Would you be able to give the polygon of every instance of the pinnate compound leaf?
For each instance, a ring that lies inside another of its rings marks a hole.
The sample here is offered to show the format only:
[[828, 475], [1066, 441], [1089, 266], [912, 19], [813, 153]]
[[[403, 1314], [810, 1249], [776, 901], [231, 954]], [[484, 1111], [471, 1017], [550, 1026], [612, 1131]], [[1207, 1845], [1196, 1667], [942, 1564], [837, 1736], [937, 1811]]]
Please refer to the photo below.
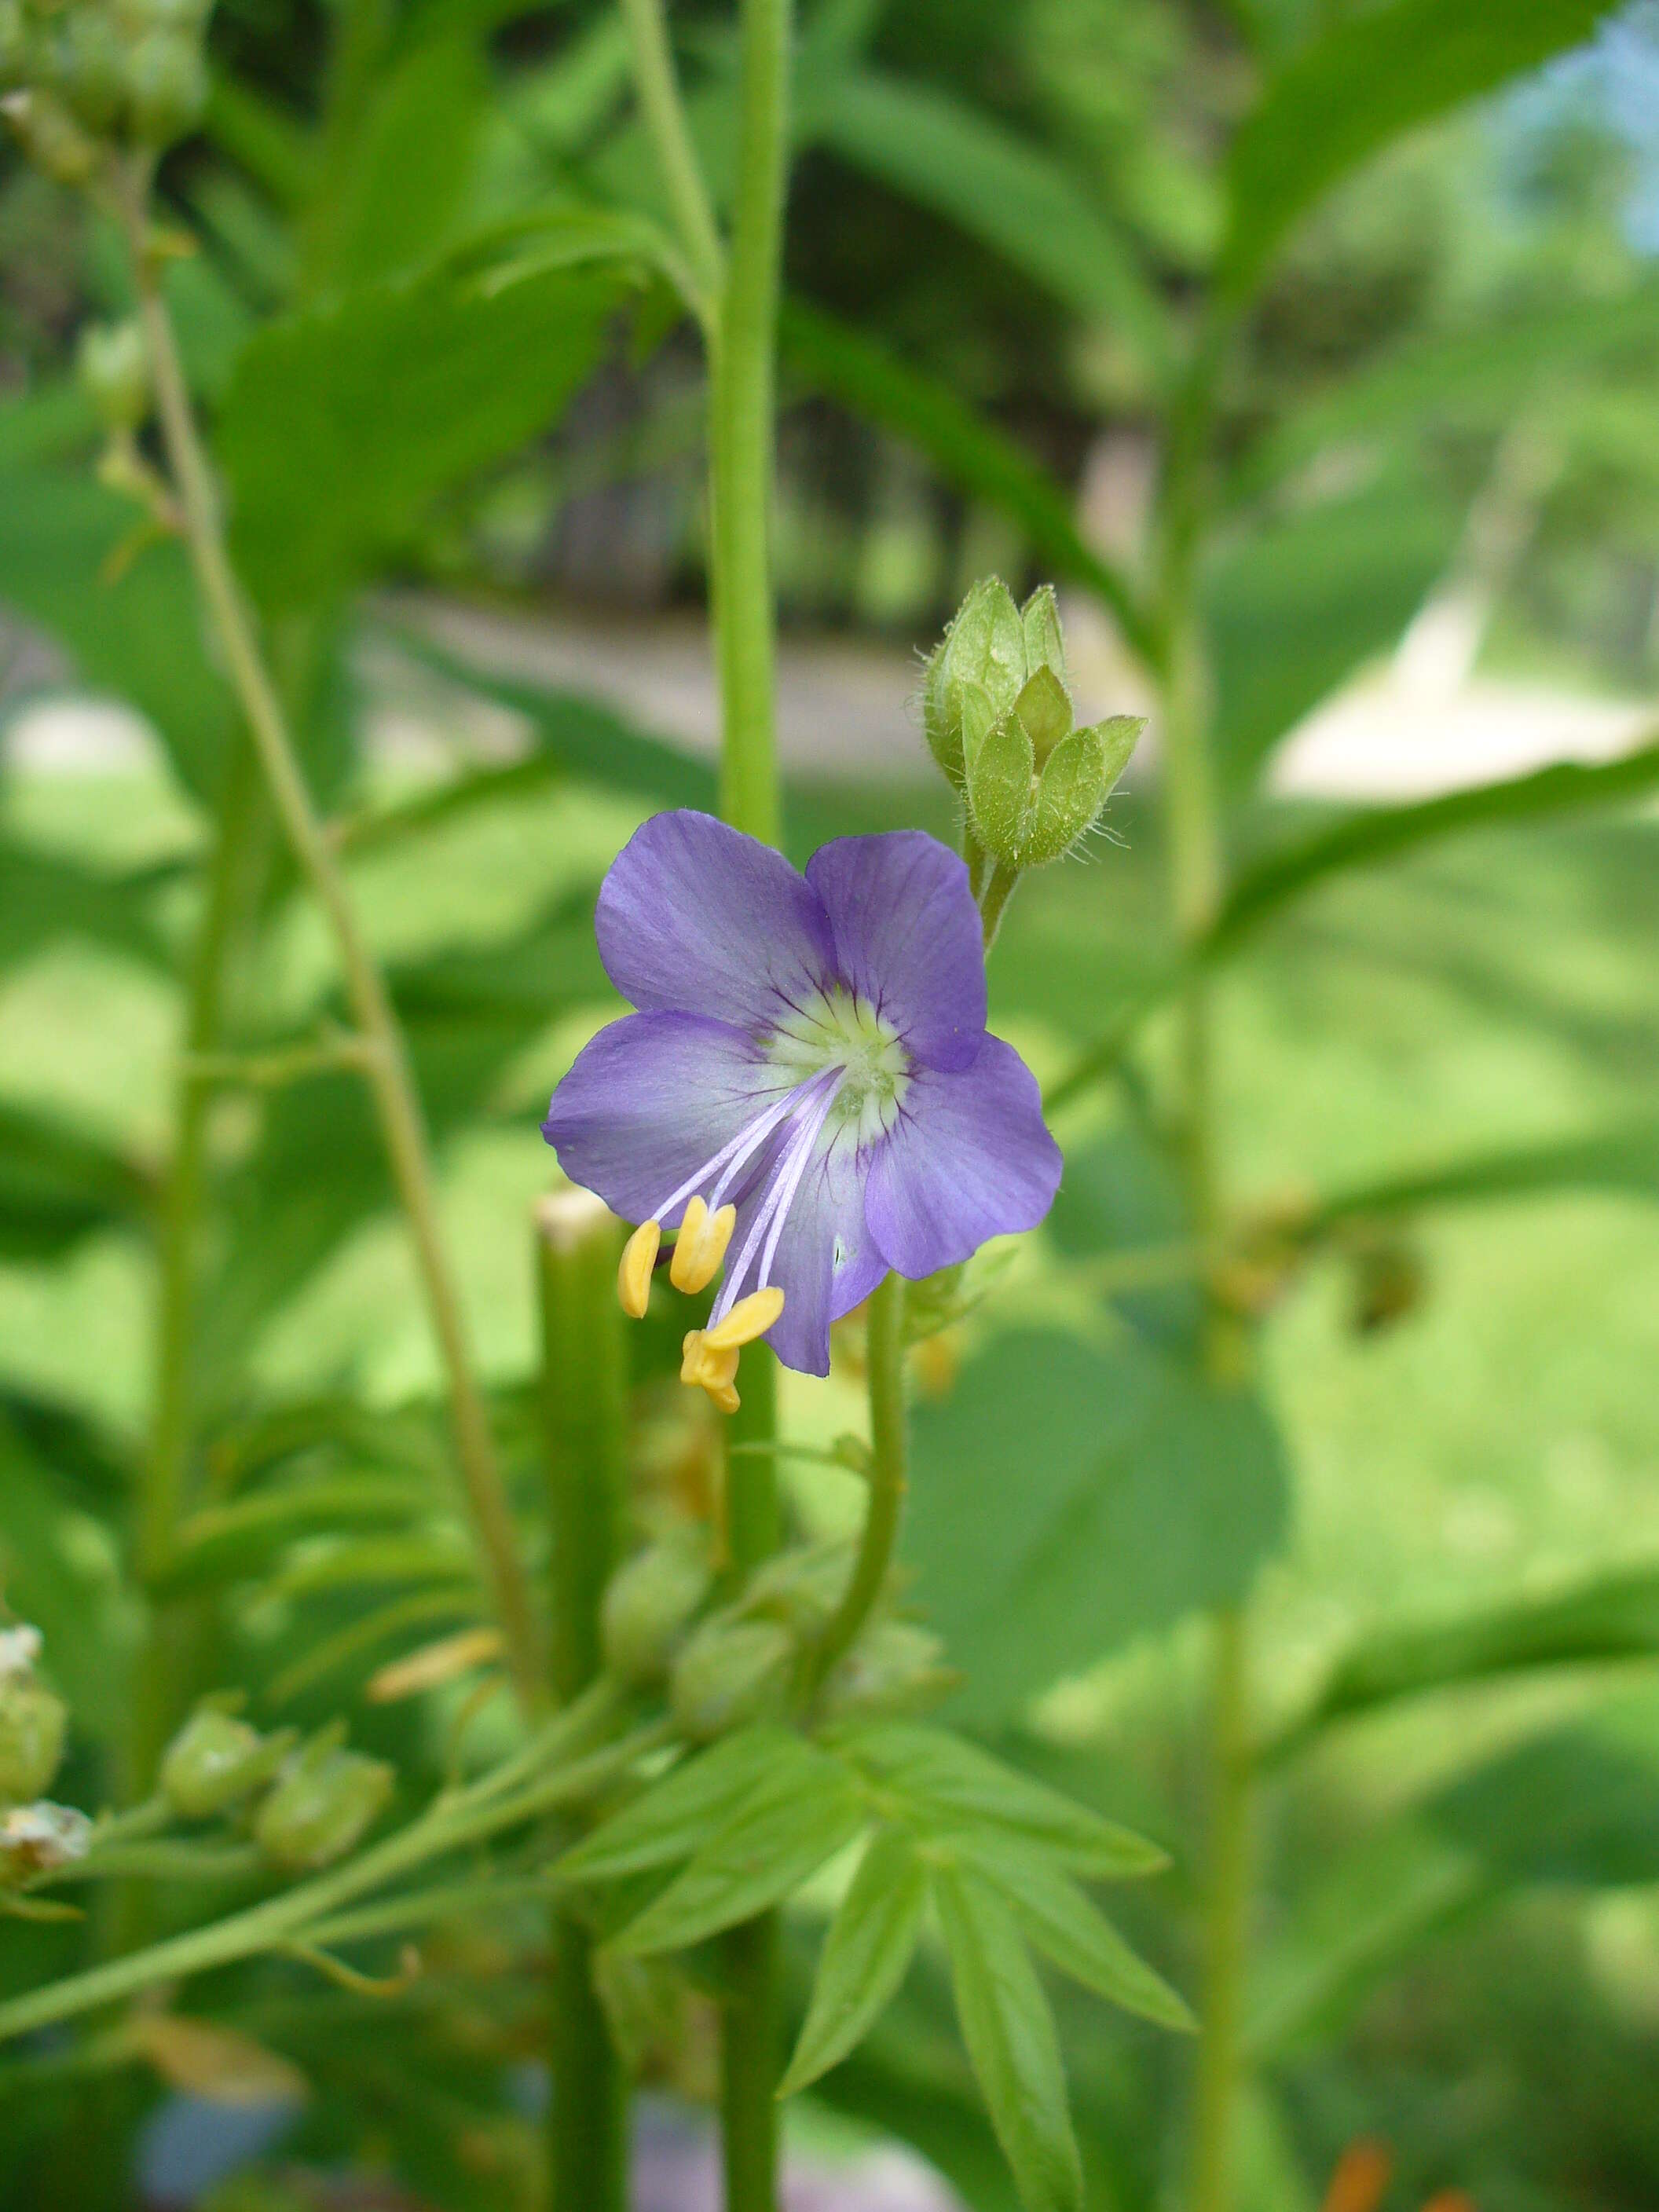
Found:
[[233, 491], [236, 554], [253, 590], [270, 605], [289, 606], [321, 599], [412, 538], [433, 500], [551, 424], [597, 363], [624, 285], [614, 274], [553, 270], [495, 290], [443, 268], [416, 278], [368, 285], [331, 305], [270, 325], [244, 349], [221, 418], [221, 453]]
[[1173, 2029], [1189, 2032], [1195, 2024], [1191, 2011], [1179, 1994], [1133, 1950], [1080, 1887], [1041, 1850], [992, 1830], [974, 1830], [957, 1839], [955, 1847], [961, 1857], [993, 1885], [1013, 1911], [1028, 1940], [1070, 1978], [1117, 2006]]
[[1333, 20], [1331, 29], [1298, 53], [1276, 77], [1235, 139], [1228, 165], [1231, 218], [1218, 272], [1224, 290], [1241, 297], [1253, 288], [1294, 222], [1334, 185], [1403, 133], [1490, 91], [1589, 36], [1606, 11], [1605, 0], [1479, 0], [1478, 5], [1447, 7], [1444, 0], [1391, 0], [1391, 3]]
[[1016, 1713], [1033, 1694], [1136, 1636], [1168, 1627], [1193, 1611], [1240, 1598], [1286, 1530], [1289, 1487], [1279, 1433], [1260, 1398], [1207, 1379], [1196, 1363], [1128, 1335], [1105, 1348], [1046, 1331], [1008, 1334], [964, 1368], [947, 1401], [917, 1409], [906, 1559], [915, 1572], [915, 1601], [966, 1676], [951, 1710], [981, 1723]]
[[1062, 2065], [1052, 2013], [1013, 1913], [983, 1880], [958, 1868], [933, 1868], [930, 1885], [948, 1949], [957, 2012], [968, 2051], [999, 2138], [1028, 2212], [1079, 2212], [1083, 2201], [1080, 2162], [1070, 2122]]
[[680, 1764], [595, 1829], [592, 1834], [559, 1862], [559, 1872], [568, 1881], [586, 1884], [609, 1881], [689, 1858], [717, 1825], [730, 1818], [762, 1780], [775, 1775], [809, 1789], [834, 1762], [784, 1728], [763, 1725], [740, 1730]]
[[908, 1838], [896, 1829], [882, 1829], [873, 1837], [829, 1929], [805, 2023], [778, 2094], [793, 2095], [840, 2062], [859, 2044], [900, 1986], [915, 1949], [927, 1900], [927, 1875]]
[[1157, 1846], [944, 1729], [890, 1721], [847, 1731], [838, 1741], [845, 1753], [875, 1782], [892, 1815], [927, 1834], [985, 1829], [1030, 1841], [1078, 1870], [1103, 1879], [1141, 1877], [1159, 1871], [1168, 1864], [1167, 1855]]
[[617, 1950], [637, 1955], [684, 1948], [750, 1917], [780, 1902], [855, 1837], [870, 1818], [866, 1799], [848, 1771], [832, 1759], [793, 1771], [773, 1771], [761, 1780], [696, 1850], [679, 1875], [614, 1940]]

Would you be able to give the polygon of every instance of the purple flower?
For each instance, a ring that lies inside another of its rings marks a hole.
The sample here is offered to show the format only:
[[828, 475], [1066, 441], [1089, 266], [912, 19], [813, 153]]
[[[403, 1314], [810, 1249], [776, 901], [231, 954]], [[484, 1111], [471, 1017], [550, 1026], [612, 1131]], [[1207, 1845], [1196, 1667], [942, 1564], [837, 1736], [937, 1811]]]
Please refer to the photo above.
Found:
[[991, 1236], [1032, 1228], [1049, 1209], [1061, 1158], [1042, 1120], [1037, 1085], [1016, 1052], [988, 1033], [981, 921], [962, 860], [920, 831], [847, 838], [823, 846], [801, 876], [775, 851], [702, 813], [678, 810], [647, 820], [611, 867], [597, 902], [597, 939], [607, 974], [639, 1011], [609, 1025], [585, 1048], [556, 1091], [543, 1130], [566, 1172], [639, 1227], [624, 1255], [619, 1283], [625, 1307], [642, 1314], [663, 1229], [679, 1230], [669, 1273], [677, 1288], [699, 1290], [727, 1262], [708, 1329], [687, 1336], [685, 1375], [730, 1410], [739, 1345], [765, 1333], [786, 1364], [826, 1374], [830, 1324], [867, 1296], [890, 1268], [915, 1279], [966, 1259]]

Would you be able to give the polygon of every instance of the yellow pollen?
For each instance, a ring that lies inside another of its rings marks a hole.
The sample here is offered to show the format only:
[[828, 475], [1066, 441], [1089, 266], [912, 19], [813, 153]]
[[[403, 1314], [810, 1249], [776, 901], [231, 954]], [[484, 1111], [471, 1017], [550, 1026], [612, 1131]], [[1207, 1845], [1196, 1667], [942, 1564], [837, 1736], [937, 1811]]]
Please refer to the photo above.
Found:
[[699, 1195], [689, 1200], [670, 1262], [670, 1278], [675, 1288], [688, 1294], [700, 1291], [713, 1279], [725, 1256], [736, 1221], [736, 1206], [725, 1204], [710, 1217], [705, 1200]]
[[778, 1320], [784, 1308], [784, 1292], [781, 1287], [771, 1285], [738, 1300], [721, 1321], [705, 1333], [710, 1346], [721, 1351], [737, 1348], [763, 1335]]
[[653, 1273], [660, 1243], [660, 1223], [650, 1219], [635, 1229], [626, 1242], [618, 1268], [618, 1297], [623, 1310], [630, 1318], [642, 1319], [647, 1307]]
[[729, 1414], [737, 1411], [740, 1401], [734, 1386], [739, 1355], [738, 1347], [719, 1347], [710, 1343], [708, 1333], [696, 1328], [687, 1333], [683, 1342], [682, 1382], [702, 1388], [720, 1410]]

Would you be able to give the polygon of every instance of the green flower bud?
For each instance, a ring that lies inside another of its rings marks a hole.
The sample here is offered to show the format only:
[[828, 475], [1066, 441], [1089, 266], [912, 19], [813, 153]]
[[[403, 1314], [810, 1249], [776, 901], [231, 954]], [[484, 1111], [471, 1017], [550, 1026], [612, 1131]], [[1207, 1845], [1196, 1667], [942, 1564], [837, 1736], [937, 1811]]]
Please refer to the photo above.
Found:
[[914, 1713], [927, 1710], [953, 1686], [957, 1678], [944, 1661], [944, 1646], [939, 1637], [913, 1623], [885, 1620], [874, 1624], [836, 1666], [820, 1692], [822, 1710], [827, 1720]]
[[51, 179], [71, 189], [87, 185], [98, 167], [99, 148], [58, 99], [46, 90], [33, 88], [7, 94], [0, 103], [0, 109], [26, 155]]
[[206, 63], [198, 38], [188, 32], [168, 28], [151, 31], [137, 41], [127, 58], [125, 77], [131, 132], [139, 142], [157, 148], [167, 147], [196, 126], [205, 109], [209, 89]]
[[0, 1801], [19, 1803], [35, 1798], [51, 1784], [62, 1759], [69, 1715], [64, 1703], [28, 1673], [13, 1673], [0, 1679]]
[[232, 1808], [272, 1778], [293, 1747], [291, 1730], [267, 1739], [247, 1722], [210, 1705], [196, 1711], [176, 1735], [163, 1757], [160, 1775], [161, 1789], [175, 1812], [186, 1820], [205, 1819]]
[[793, 1673], [795, 1652], [793, 1638], [781, 1624], [769, 1620], [737, 1620], [726, 1614], [708, 1620], [692, 1635], [673, 1666], [670, 1686], [671, 1710], [680, 1732], [694, 1741], [708, 1741], [746, 1725], [782, 1715]]
[[0, 1887], [18, 1884], [38, 1874], [52, 1872], [86, 1856], [92, 1841], [92, 1825], [83, 1813], [43, 1801], [15, 1808], [0, 1819]]
[[779, 1621], [799, 1635], [811, 1635], [830, 1621], [845, 1591], [853, 1566], [851, 1547], [843, 1542], [794, 1547], [779, 1553], [759, 1567], [746, 1584], [736, 1610], [745, 1617], [766, 1617]]
[[127, 46], [112, 19], [101, 8], [83, 5], [67, 11], [42, 43], [38, 67], [40, 81], [60, 97], [79, 122], [95, 135], [106, 133], [119, 115], [126, 95]]
[[112, 432], [132, 432], [140, 428], [148, 415], [150, 398], [148, 359], [142, 331], [135, 321], [112, 325], [88, 325], [82, 331], [77, 349], [76, 369], [82, 388], [93, 403], [105, 428]]
[[608, 1583], [601, 1604], [601, 1641], [606, 1668], [624, 1682], [645, 1686], [664, 1679], [674, 1651], [706, 1601], [712, 1579], [699, 1540], [672, 1538], [647, 1547], [626, 1562]]
[[253, 1830], [259, 1846], [276, 1864], [293, 1872], [312, 1871], [342, 1857], [354, 1847], [382, 1811], [393, 1790], [394, 1772], [386, 1763], [341, 1748], [326, 1735], [300, 1753], [260, 1807]]
[[1115, 717], [1090, 730], [1074, 730], [1061, 625], [1053, 586], [1040, 586], [1020, 609], [1001, 583], [991, 579], [974, 587], [927, 665], [923, 687], [924, 726], [931, 750], [964, 799], [971, 841], [1003, 869], [1016, 872], [1058, 859], [1093, 824], [1128, 758], [1143, 723], [1136, 717]]

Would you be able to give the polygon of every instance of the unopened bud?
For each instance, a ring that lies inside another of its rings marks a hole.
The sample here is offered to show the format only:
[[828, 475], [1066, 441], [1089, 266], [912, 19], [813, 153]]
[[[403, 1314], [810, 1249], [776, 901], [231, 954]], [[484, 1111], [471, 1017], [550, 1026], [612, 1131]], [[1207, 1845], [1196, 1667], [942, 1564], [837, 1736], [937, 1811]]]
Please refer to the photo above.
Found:
[[294, 1746], [291, 1731], [266, 1739], [249, 1723], [229, 1712], [210, 1705], [201, 1708], [188, 1719], [170, 1744], [161, 1762], [161, 1789], [173, 1809], [183, 1818], [193, 1820], [212, 1817], [241, 1802], [275, 1775]]
[[708, 1597], [711, 1574], [699, 1540], [673, 1537], [646, 1547], [626, 1562], [607, 1584], [601, 1604], [601, 1640], [605, 1664], [611, 1673], [625, 1682], [644, 1686], [665, 1678], [673, 1653]]
[[64, 1703], [29, 1674], [15, 1672], [0, 1680], [0, 1801], [19, 1803], [35, 1798], [49, 1786], [61, 1762], [69, 1716]]
[[874, 1624], [835, 1667], [819, 1694], [825, 1718], [913, 1714], [928, 1709], [954, 1686], [957, 1677], [945, 1662], [944, 1645], [937, 1636], [914, 1623], [885, 1620]]
[[118, 118], [126, 95], [127, 46], [112, 18], [100, 6], [82, 4], [65, 10], [40, 46], [40, 79], [63, 100], [77, 120], [94, 135], [103, 135]]
[[830, 1620], [845, 1591], [853, 1565], [850, 1546], [842, 1543], [794, 1547], [778, 1553], [757, 1570], [745, 1586], [738, 1608], [744, 1617], [766, 1617], [778, 1620], [800, 1635], [810, 1635]]
[[254, 1825], [258, 1846], [277, 1864], [295, 1873], [321, 1868], [349, 1852], [382, 1811], [393, 1789], [393, 1770], [384, 1762], [342, 1748], [325, 1740], [301, 1753], [261, 1806]]
[[135, 321], [112, 325], [88, 325], [82, 332], [76, 363], [79, 379], [106, 428], [115, 433], [137, 431], [143, 423], [149, 408], [149, 381], [148, 359], [142, 331]]
[[44, 1801], [16, 1807], [0, 1819], [0, 1885], [20, 1883], [39, 1874], [53, 1872], [87, 1856], [92, 1839], [92, 1824], [82, 1813]]
[[1015, 872], [1054, 860], [1074, 845], [1097, 819], [1145, 726], [1139, 717], [1115, 717], [1092, 727], [1075, 728], [1057, 603], [1052, 586], [1041, 586], [1020, 609], [1000, 582], [991, 579], [974, 586], [928, 665], [922, 697], [926, 734], [934, 757], [964, 799], [972, 840], [1000, 866]]
[[209, 90], [206, 63], [198, 37], [191, 32], [166, 27], [148, 33], [131, 49], [125, 65], [126, 92], [131, 132], [139, 142], [157, 148], [167, 148], [194, 127], [205, 110]]
[[677, 1725], [690, 1741], [708, 1741], [745, 1725], [781, 1716], [785, 1707], [793, 1673], [795, 1649], [793, 1638], [781, 1624], [769, 1620], [736, 1620], [722, 1615], [707, 1622], [692, 1635], [673, 1666], [670, 1687], [671, 1709]]

